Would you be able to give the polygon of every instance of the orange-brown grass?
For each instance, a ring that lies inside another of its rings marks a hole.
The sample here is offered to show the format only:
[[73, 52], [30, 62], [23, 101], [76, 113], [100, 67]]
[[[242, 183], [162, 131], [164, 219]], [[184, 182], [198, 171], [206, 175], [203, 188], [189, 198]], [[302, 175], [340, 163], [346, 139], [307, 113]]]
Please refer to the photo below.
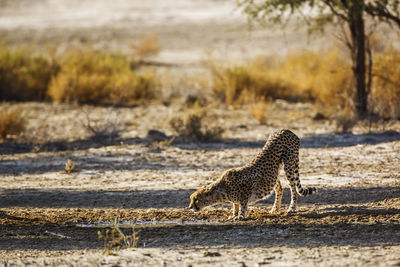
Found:
[[257, 102], [248, 106], [249, 110], [253, 117], [261, 124], [266, 124], [267, 122], [267, 117], [268, 107], [269, 103], [264, 101], [259, 101]]
[[0, 100], [15, 101], [42, 100], [46, 99], [46, 93], [48, 85], [52, 76], [58, 72], [58, 66], [54, 62], [42, 55], [36, 55], [31, 48], [25, 47], [18, 47], [10, 48], [0, 44]]
[[289, 83], [274, 74], [269, 67], [262, 63], [258, 62], [253, 62], [245, 65], [238, 65], [231, 67], [222, 67], [214, 65], [211, 65], [212, 82], [212, 88], [215, 94], [228, 105], [239, 105], [254, 101], [255, 99], [282, 98], [289, 98], [292, 90]]
[[400, 118], [400, 52], [392, 47], [390, 47], [382, 53], [377, 54], [374, 59], [373, 76], [373, 83], [369, 97], [370, 107], [374, 112], [381, 116], [385, 117]]
[[23, 118], [21, 114], [21, 110], [18, 108], [10, 108], [8, 107], [6, 108], [0, 112], [0, 142], [6, 140], [6, 139], [16, 137], [22, 133], [25, 129], [26, 122], [24, 118]]
[[0, 100], [15, 101], [41, 101], [49, 99], [56, 101], [98, 104], [134, 104], [147, 101], [157, 95], [160, 82], [154, 71], [149, 69], [139, 69], [138, 59], [156, 53], [161, 49], [155, 37], [149, 37], [140, 41], [135, 51], [137, 55], [132, 62], [126, 56], [119, 53], [95, 51], [89, 48], [83, 48], [79, 50], [69, 50], [55, 57], [56, 46], [53, 53], [41, 54], [35, 52], [33, 47], [10, 47], [0, 44]]
[[67, 52], [62, 58], [60, 63], [61, 69], [57, 76], [53, 77], [49, 86], [48, 93], [52, 100], [60, 102], [72, 102], [98, 104], [133, 104], [154, 98], [159, 85], [158, 81], [154, 72], [150, 70], [139, 72], [131, 69], [131, 65], [124, 55], [116, 53], [110, 53], [100, 52], [89, 49]]
[[134, 56], [140, 60], [144, 59], [144, 58], [156, 55], [161, 51], [161, 46], [159, 42], [157, 37], [149, 34], [150, 35], [148, 35], [141, 39], [136, 43], [132, 43], [130, 46], [134, 53]]
[[214, 93], [228, 105], [234, 105], [248, 103], [255, 103], [261, 100], [276, 99], [285, 99], [291, 101], [296, 100], [303, 101], [314, 100], [322, 104], [325, 112], [333, 113], [338, 110], [346, 110], [346, 112], [352, 110], [354, 89], [353, 91], [352, 74], [350, 64], [340, 56], [339, 52], [332, 50], [327, 52], [321, 52], [305, 51], [292, 53], [275, 64], [270, 64], [268, 60], [259, 59], [253, 62], [239, 66], [229, 67], [223, 67], [212, 64], [210, 68], [212, 75], [213, 89]]

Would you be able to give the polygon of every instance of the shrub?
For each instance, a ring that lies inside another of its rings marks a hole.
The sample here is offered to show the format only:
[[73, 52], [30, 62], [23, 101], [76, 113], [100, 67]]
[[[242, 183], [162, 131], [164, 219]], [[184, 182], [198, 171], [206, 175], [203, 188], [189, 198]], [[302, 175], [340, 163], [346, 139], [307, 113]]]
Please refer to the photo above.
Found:
[[281, 98], [290, 98], [291, 89], [289, 84], [279, 77], [274, 75], [265, 65], [259, 64], [248, 64], [250, 65], [237, 66], [222, 68], [215, 66], [211, 66], [212, 82], [212, 88], [216, 95], [228, 105], [241, 104], [252, 102], [256, 99]]
[[20, 101], [45, 100], [47, 88], [52, 76], [56, 74], [59, 68], [57, 64], [42, 55], [35, 55], [30, 48], [17, 47], [12, 49], [6, 46], [2, 45], [0, 47], [0, 99], [8, 101]]
[[61, 69], [58, 75], [52, 79], [49, 88], [48, 93], [52, 100], [62, 102], [73, 102], [95, 104], [133, 104], [153, 98], [158, 85], [154, 72], [150, 71], [141, 73], [132, 70], [129, 62], [122, 54], [98, 52], [91, 50], [68, 52], [63, 58], [61, 64]]
[[161, 48], [161, 46], [159, 43], [158, 38], [152, 35], [147, 35], [136, 43], [131, 44], [130, 46], [131, 48], [134, 52], [134, 56], [138, 58], [139, 60], [143, 60], [144, 58], [156, 55], [160, 52]]
[[372, 112], [384, 117], [400, 118], [400, 52], [392, 47], [390, 47], [382, 53], [377, 54], [374, 59], [373, 78], [373, 86], [372, 86], [369, 98], [370, 108]]
[[265, 124], [267, 123], [267, 119], [268, 103], [264, 101], [259, 101], [257, 102], [249, 105], [249, 110], [253, 117], [261, 124]]
[[329, 106], [342, 108], [350, 105], [353, 95], [352, 71], [349, 63], [340, 57], [339, 51], [331, 50], [325, 53], [319, 52], [305, 51], [299, 54], [293, 54], [289, 55], [282, 66], [280, 71], [286, 74], [290, 79], [296, 94], [304, 95], [307, 98], [315, 99]]
[[122, 133], [126, 130], [119, 119], [119, 113], [111, 113], [101, 117], [101, 119], [97, 119], [90, 118], [90, 116], [87, 112], [86, 116], [86, 120], [82, 124], [82, 125], [90, 135], [90, 139], [96, 142], [107, 144], [111, 143], [116, 139], [120, 137]]
[[178, 135], [179, 136], [188, 139], [193, 139], [200, 142], [208, 142], [216, 140], [220, 138], [223, 132], [223, 129], [219, 127], [215, 127], [209, 128], [208, 126], [204, 126], [203, 122], [206, 117], [206, 113], [197, 111], [193, 112], [189, 111], [184, 119], [176, 117], [171, 120], [170, 123], [171, 126]]
[[8, 138], [17, 136], [21, 134], [25, 129], [26, 122], [24, 118], [23, 118], [21, 114], [21, 110], [19, 109], [6, 108], [6, 109], [0, 112], [0, 141], [4, 141]]
[[259, 59], [246, 65], [225, 68], [214, 65], [210, 67], [212, 75], [213, 90], [218, 97], [230, 105], [235, 104], [253, 103], [268, 99], [284, 99], [290, 101], [297, 100], [306, 101], [315, 100], [323, 104], [324, 108], [330, 112], [344, 109], [349, 110], [352, 108], [352, 102], [354, 91], [353, 89], [351, 68], [349, 63], [341, 58], [339, 52], [331, 50], [325, 53], [319, 52], [304, 51], [300, 53], [294, 53], [290, 54], [283, 60], [275, 64], [269, 64], [270, 59], [264, 60]]

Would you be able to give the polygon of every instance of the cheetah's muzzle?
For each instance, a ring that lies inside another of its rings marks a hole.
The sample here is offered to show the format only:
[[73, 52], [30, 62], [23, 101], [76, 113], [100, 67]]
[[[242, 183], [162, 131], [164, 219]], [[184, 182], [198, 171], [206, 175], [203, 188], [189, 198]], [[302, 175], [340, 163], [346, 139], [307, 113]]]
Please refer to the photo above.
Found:
[[200, 210], [198, 206], [197, 206], [195, 202], [192, 203], [191, 202], [188, 208], [192, 210], [192, 211], [199, 212]]

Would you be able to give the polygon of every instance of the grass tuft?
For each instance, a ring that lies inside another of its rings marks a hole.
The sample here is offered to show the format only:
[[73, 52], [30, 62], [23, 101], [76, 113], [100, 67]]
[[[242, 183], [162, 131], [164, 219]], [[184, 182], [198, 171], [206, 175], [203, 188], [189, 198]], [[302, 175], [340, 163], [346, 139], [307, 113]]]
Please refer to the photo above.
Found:
[[99, 231], [97, 232], [99, 240], [103, 240], [104, 248], [105, 249], [104, 254], [112, 255], [114, 251], [117, 252], [122, 248], [126, 248], [137, 247], [139, 239], [138, 238], [137, 233], [133, 227], [132, 230], [132, 234], [126, 234], [120, 229], [117, 218], [113, 221], [113, 225], [110, 230], [108, 228], [103, 231]]
[[19, 108], [6, 108], [6, 109], [0, 112], [0, 142], [9, 139], [14, 139], [24, 132], [26, 124], [26, 121], [21, 114], [21, 109]]
[[145, 58], [157, 55], [161, 50], [162, 48], [157, 37], [153, 35], [150, 34], [141, 39], [136, 43], [132, 43], [130, 46], [134, 53], [134, 56], [140, 61], [144, 59]]
[[267, 123], [267, 119], [268, 105], [270, 104], [264, 101], [259, 101], [257, 102], [248, 106], [249, 110], [253, 117], [261, 124], [265, 124]]
[[219, 127], [211, 127], [204, 125], [204, 121], [208, 118], [206, 114], [201, 108], [193, 108], [188, 110], [183, 120], [179, 117], [175, 117], [170, 121], [170, 125], [174, 130], [177, 134], [177, 135], [186, 139], [199, 141], [200, 142], [209, 142], [214, 141], [220, 139], [224, 130]]

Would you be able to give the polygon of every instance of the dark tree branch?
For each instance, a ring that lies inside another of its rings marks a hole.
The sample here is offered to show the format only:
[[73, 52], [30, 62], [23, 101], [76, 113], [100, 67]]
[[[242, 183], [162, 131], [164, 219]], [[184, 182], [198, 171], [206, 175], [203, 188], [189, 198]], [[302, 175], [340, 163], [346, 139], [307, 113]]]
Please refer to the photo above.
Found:
[[[365, 4], [365, 12], [370, 16], [379, 18], [379, 19], [388, 23], [392, 23], [392, 22], [396, 24], [400, 27], [400, 18], [399, 14], [396, 14], [389, 10], [386, 6], [381, 3], [378, 2], [374, 4], [373, 2]], [[398, 10], [397, 13], [399, 13]]]
[[342, 13], [339, 12], [335, 7], [334, 2], [333, 4], [331, 0], [323, 0], [323, 1], [329, 8], [334, 15], [345, 21], [348, 21], [348, 19], [346, 15]]

